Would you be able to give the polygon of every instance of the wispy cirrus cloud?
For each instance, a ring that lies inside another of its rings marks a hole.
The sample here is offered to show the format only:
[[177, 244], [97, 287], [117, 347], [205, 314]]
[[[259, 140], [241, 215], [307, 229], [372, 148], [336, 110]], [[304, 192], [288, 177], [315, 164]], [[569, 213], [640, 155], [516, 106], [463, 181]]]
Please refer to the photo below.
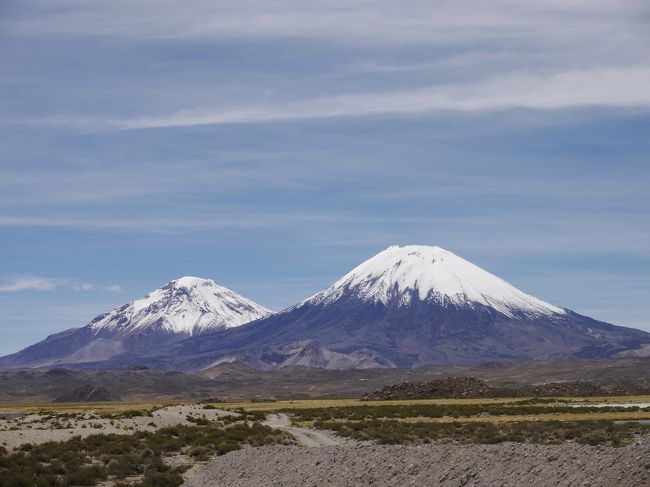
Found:
[[52, 290], [66, 283], [65, 279], [52, 278], [36, 276], [17, 276], [0, 282], [0, 292], [13, 292], [31, 290], [40, 290], [38, 291]]
[[[474, 39], [502, 39], [516, 34], [519, 40], [545, 36], [549, 44], [562, 40], [591, 37], [605, 44], [628, 34], [624, 29], [617, 32], [612, 26], [642, 21], [638, 17], [644, 10], [644, 3], [636, 0], [611, 1], [601, 0], [562, 2], [555, 0], [543, 0], [533, 3], [524, 3], [513, 0], [470, 0], [430, 2], [410, 1], [397, 3], [385, 0], [370, 3], [363, 0], [336, 0], [321, 2], [243, 0], [236, 2], [193, 0], [179, 4], [170, 0], [145, 1], [136, 3], [125, 0], [98, 3], [64, 0], [57, 2], [57, 8], [48, 8], [52, 4], [44, 0], [30, 0], [21, 2], [32, 8], [36, 15], [17, 19], [11, 30], [53, 34], [78, 34], [126, 37], [136, 39], [169, 39], [173, 40], [222, 38], [312, 38], [340, 42], [378, 43], [383, 45], [462, 42]], [[605, 26], [609, 33], [618, 34], [612, 39], [599, 39], [598, 35]]]
[[122, 292], [122, 287], [117, 284], [113, 284], [105, 286], [98, 286], [92, 283], [86, 282], [79, 283], [76, 279], [66, 278], [58, 278], [28, 275], [16, 276], [0, 280], [0, 292], [40, 291], [52, 291], [59, 288], [65, 288], [80, 292], [98, 291], [113, 292]]
[[650, 85], [650, 66], [634, 66], [623, 68], [609, 68], [571, 71], [544, 75], [513, 74], [471, 83], [442, 84], [420, 89], [397, 91], [344, 94], [297, 100], [284, 103], [251, 105], [232, 108], [226, 107], [187, 109], [168, 115], [118, 119], [77, 117], [47, 118], [36, 122], [51, 126], [92, 127], [104, 130], [127, 130], [208, 125], [239, 124], [344, 117], [361, 117], [375, 115], [417, 115], [442, 111], [479, 112], [505, 110], [519, 108], [545, 110], [587, 107], [636, 108], [647, 110], [650, 106], [650, 91], [638, 88]]
[[[64, 0], [53, 10], [46, 1], [34, 0], [21, 3], [21, 8], [8, 9], [7, 33], [17, 39], [69, 36], [74, 40], [119, 39], [164, 46], [212, 45], [217, 53], [222, 42], [259, 43], [264, 46], [258, 62], [232, 64], [229, 58], [206, 59], [205, 66], [214, 65], [218, 77], [192, 63], [159, 77], [158, 66], [175, 66], [174, 61], [157, 62], [144, 80], [119, 63], [120, 83], [129, 83], [127, 92], [112, 89], [110, 64], [99, 67], [101, 77], [76, 76], [80, 85], [106, 99], [106, 105], [84, 105], [77, 111], [78, 90], [69, 93], [71, 101], [49, 108], [46, 99], [29, 115], [7, 112], [6, 124], [32, 124], [88, 130], [120, 130], [226, 124], [241, 124], [342, 117], [367, 117], [377, 115], [415, 115], [439, 111], [473, 112], [520, 108], [542, 110], [590, 106], [648, 108], [650, 101], [648, 90], [650, 63], [647, 47], [647, 6], [636, 0], [617, 2], [602, 0], [567, 2], [542, 0], [533, 4], [508, 0], [437, 2], [340, 1], [310, 3], [282, 0], [271, 3], [252, 0], [230, 3], [197, 0], [180, 5], [173, 1], [88, 3]], [[266, 55], [286, 52], [286, 44], [298, 41], [311, 46], [303, 50], [314, 53], [301, 58], [303, 48], [297, 50], [295, 62], [287, 64], [284, 55], [267, 62]], [[394, 74], [416, 69], [418, 77], [400, 77]], [[149, 54], [136, 66], [152, 67]], [[69, 83], [56, 87], [63, 97]], [[50, 81], [43, 89], [49, 92], [52, 88]]]

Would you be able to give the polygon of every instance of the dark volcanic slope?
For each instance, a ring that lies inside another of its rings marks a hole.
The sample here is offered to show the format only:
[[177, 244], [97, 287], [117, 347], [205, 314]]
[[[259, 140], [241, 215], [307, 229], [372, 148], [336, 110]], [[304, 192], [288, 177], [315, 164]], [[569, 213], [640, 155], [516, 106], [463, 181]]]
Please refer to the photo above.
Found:
[[199, 370], [219, 360], [237, 359], [259, 368], [271, 368], [283, 365], [297, 356], [305, 359], [302, 365], [334, 368], [357, 367], [364, 362], [368, 366], [387, 366], [410, 367], [424, 364], [475, 363], [507, 359], [520, 360], [559, 356], [571, 356], [581, 358], [607, 358], [629, 349], [635, 349], [650, 341], [650, 335], [642, 331], [614, 326], [569, 312], [562, 316], [510, 318], [486, 307], [466, 309], [451, 305], [443, 306], [436, 303], [416, 301], [406, 308], [396, 304], [362, 303], [349, 298], [325, 305], [306, 303], [294, 309], [218, 335], [209, 335], [181, 342], [170, 355], [157, 362], [160, 367]]

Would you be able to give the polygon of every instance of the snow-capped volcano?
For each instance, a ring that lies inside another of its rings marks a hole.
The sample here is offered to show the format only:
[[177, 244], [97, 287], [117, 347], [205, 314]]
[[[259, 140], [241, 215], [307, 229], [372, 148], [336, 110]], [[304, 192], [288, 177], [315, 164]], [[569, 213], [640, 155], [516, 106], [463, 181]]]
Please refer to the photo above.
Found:
[[334, 368], [409, 367], [432, 364], [477, 363], [499, 360], [523, 360], [553, 357], [606, 358], [641, 349], [650, 343], [650, 334], [598, 321], [550, 304], [525, 293], [479, 267], [444, 249], [426, 246], [400, 246], [386, 249], [356, 267], [323, 291], [281, 312], [269, 315], [268, 310], [209, 280], [186, 277], [171, 282], [146, 296], [98, 317], [83, 327], [65, 331], [12, 355], [0, 359], [0, 368], [75, 364], [88, 368], [118, 368], [139, 365], [167, 370], [200, 370], [220, 363], [238, 360], [262, 370], [292, 366]]
[[105, 330], [131, 332], [153, 327], [172, 333], [179, 333], [191, 335], [204, 332], [235, 327], [268, 316], [271, 311], [231, 290], [221, 286], [212, 280], [186, 276], [173, 281], [141, 298], [124, 305], [94, 319], [87, 325], [96, 333]]
[[517, 315], [542, 316], [555, 314], [564, 315], [565, 310], [528, 295], [501, 279], [449, 251], [436, 246], [391, 246], [358, 266], [325, 290], [305, 301], [314, 304], [331, 303], [345, 296], [354, 296], [361, 301], [378, 302], [385, 304], [394, 301], [407, 306], [412, 299], [464, 306], [483, 305], [494, 309], [511, 318]]
[[124, 357], [131, 360], [152, 355], [166, 346], [193, 336], [199, 336], [236, 327], [269, 315], [270, 311], [237, 293], [217, 284], [212, 280], [193, 277], [183, 277], [172, 281], [142, 297], [98, 316], [81, 328], [73, 328], [51, 336], [17, 353], [0, 359], [0, 368], [61, 365], [59, 364], [84, 364]]
[[559, 356], [607, 358], [650, 342], [650, 334], [601, 322], [553, 305], [525, 293], [485, 270], [440, 247], [411, 245], [389, 247], [359, 265], [324, 290], [290, 308], [245, 326], [225, 331], [217, 336], [191, 338], [175, 346], [159, 363], [166, 368], [199, 369], [224, 361], [239, 360], [258, 368], [273, 368], [296, 365], [332, 368], [412, 366], [449, 363], [476, 363], [497, 360], [520, 360]]

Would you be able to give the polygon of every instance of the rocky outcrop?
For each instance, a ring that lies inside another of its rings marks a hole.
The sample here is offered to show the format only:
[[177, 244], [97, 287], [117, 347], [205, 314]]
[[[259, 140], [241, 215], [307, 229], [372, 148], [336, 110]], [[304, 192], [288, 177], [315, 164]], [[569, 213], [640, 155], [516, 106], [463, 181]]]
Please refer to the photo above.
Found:
[[447, 377], [449, 378], [435, 380], [427, 382], [407, 382], [387, 386], [379, 390], [369, 393], [363, 395], [361, 399], [365, 401], [378, 400], [419, 399], [458, 398], [466, 398], [485, 397], [493, 393], [493, 389], [488, 386], [484, 381], [473, 377]]
[[406, 382], [387, 386], [378, 390], [364, 394], [360, 399], [365, 401], [376, 400], [436, 399], [455, 398], [504, 397], [571, 397], [604, 396], [612, 394], [624, 394], [624, 391], [614, 390], [608, 390], [594, 384], [579, 381], [571, 382], [556, 382], [513, 388], [500, 388], [492, 387], [482, 380], [472, 377], [449, 377], [426, 382]]

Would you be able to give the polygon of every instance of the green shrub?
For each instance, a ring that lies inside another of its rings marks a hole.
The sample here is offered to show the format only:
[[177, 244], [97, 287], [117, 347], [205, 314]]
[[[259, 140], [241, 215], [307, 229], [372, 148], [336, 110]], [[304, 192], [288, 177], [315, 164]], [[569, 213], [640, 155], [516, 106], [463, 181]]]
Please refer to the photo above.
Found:
[[30, 446], [9, 455], [4, 449], [0, 457], [0, 487], [19, 487], [90, 486], [110, 477], [117, 480], [116, 485], [128, 485], [121, 481], [127, 477], [143, 475], [141, 482], [134, 485], [144, 487], [163, 487], [180, 485], [183, 481], [179, 474], [184, 468], [172, 469], [164, 463], [163, 456], [178, 452], [187, 452], [191, 458], [198, 460], [206, 459], [215, 454], [223, 454], [237, 449], [246, 444], [257, 445], [276, 443], [286, 444], [290, 439], [287, 433], [264, 426], [258, 423], [248, 424], [234, 424], [228, 427], [218, 427], [214, 424], [170, 427], [151, 432], [137, 432], [130, 435], [92, 435], [85, 438], [76, 437], [62, 442], [51, 442]]
[[206, 460], [210, 457], [211, 450], [204, 446], [196, 446], [190, 448], [187, 452], [188, 455], [194, 458], [199, 461]]
[[418, 443], [429, 442], [478, 443], [498, 443], [506, 441], [548, 444], [571, 442], [593, 445], [621, 446], [629, 443], [640, 435], [650, 434], [650, 425], [634, 423], [615, 423], [611, 421], [573, 421], [516, 422], [508, 423], [470, 422], [436, 423], [426, 422], [401, 422], [394, 420], [372, 420], [357, 422], [323, 422], [315, 423], [319, 428], [333, 430], [343, 436], [347, 436], [362, 440], [374, 440], [383, 444]]
[[[363, 420], [393, 418], [408, 418], [421, 417], [434, 418], [451, 417], [456, 418], [488, 415], [495, 416], [522, 415], [560, 413], [575, 413], [576, 409], [570, 406], [555, 403], [555, 400], [531, 403], [529, 399], [515, 402], [499, 403], [469, 404], [417, 404], [333, 407], [325, 408], [286, 409], [281, 411], [290, 414], [298, 421], [330, 421], [335, 419], [352, 420]], [[608, 407], [581, 407], [579, 413], [595, 413], [633, 411], [650, 411], [650, 408], [633, 407], [629, 408], [610, 406]], [[242, 413], [249, 415], [255, 414], [255, 418], [259, 421], [259, 415], [265, 416], [266, 412]]]
[[183, 483], [183, 479], [179, 473], [171, 471], [166, 472], [148, 472], [146, 473], [142, 482], [135, 485], [138, 487], [177, 487]]
[[105, 469], [94, 465], [92, 466], [82, 466], [68, 475], [67, 480], [68, 484], [77, 486], [94, 486], [98, 480], [103, 480], [107, 478]]

